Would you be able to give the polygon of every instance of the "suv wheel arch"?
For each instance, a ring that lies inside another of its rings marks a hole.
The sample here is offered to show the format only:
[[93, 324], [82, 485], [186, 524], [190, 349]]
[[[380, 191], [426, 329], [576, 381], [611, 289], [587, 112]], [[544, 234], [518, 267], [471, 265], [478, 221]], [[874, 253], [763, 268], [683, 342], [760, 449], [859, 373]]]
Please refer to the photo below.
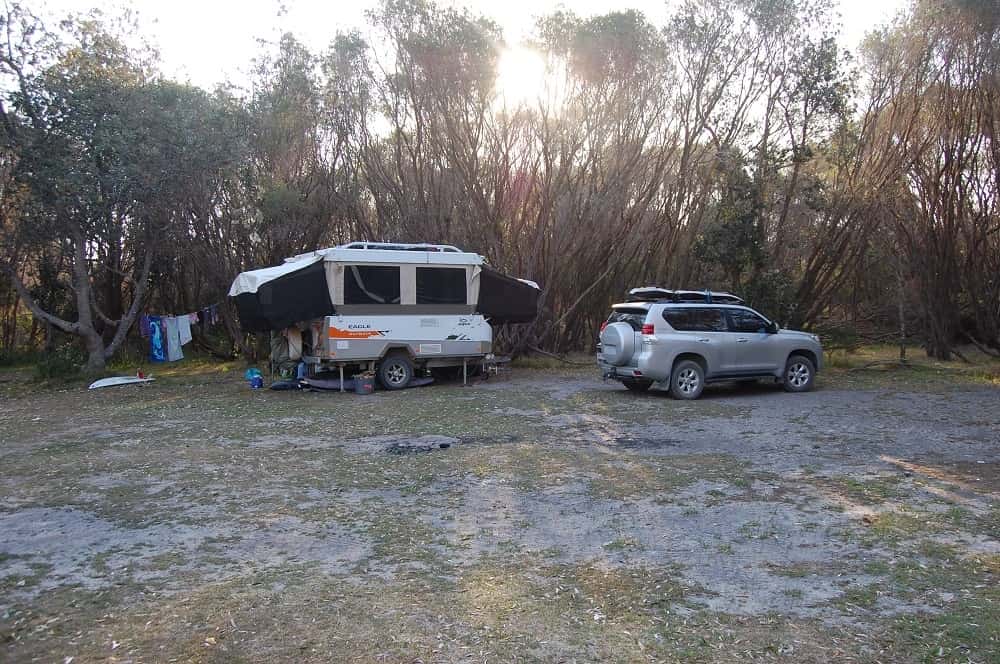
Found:
[[691, 360], [699, 364], [707, 377], [709, 373], [707, 362], [704, 357], [696, 353], [686, 352], [679, 354], [675, 357], [671, 367], [671, 376], [673, 375], [673, 371], [680, 362], [687, 360]]
[[817, 358], [814, 352], [806, 349], [798, 349], [790, 351], [786, 359], [786, 364], [791, 357], [797, 355], [802, 356], [809, 360], [812, 364], [815, 372], [818, 372], [818, 363]]

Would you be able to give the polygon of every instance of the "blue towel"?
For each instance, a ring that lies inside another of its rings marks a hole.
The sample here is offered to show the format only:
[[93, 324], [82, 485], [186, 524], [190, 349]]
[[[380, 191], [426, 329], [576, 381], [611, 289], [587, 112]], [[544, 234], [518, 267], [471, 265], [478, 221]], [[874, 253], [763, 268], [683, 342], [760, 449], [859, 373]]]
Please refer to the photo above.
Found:
[[161, 318], [157, 316], [149, 316], [150, 332], [150, 360], [154, 362], [161, 362], [166, 361], [167, 357], [166, 352], [166, 336], [164, 327]]

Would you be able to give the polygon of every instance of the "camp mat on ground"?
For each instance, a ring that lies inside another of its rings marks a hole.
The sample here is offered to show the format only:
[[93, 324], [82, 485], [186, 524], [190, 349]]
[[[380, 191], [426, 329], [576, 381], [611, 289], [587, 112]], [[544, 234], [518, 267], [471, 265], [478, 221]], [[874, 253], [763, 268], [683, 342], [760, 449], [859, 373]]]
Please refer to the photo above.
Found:
[[[324, 378], [319, 376], [304, 378], [299, 381], [280, 381], [273, 384], [270, 389], [281, 390], [297, 389], [293, 386], [297, 382], [301, 383], [302, 386], [318, 390], [337, 391], [341, 390], [341, 382], [339, 377]], [[407, 387], [419, 387], [429, 385], [434, 383], [434, 379], [430, 377], [414, 377]], [[345, 378], [343, 382], [343, 389], [346, 391], [353, 391], [355, 384], [354, 378]]]

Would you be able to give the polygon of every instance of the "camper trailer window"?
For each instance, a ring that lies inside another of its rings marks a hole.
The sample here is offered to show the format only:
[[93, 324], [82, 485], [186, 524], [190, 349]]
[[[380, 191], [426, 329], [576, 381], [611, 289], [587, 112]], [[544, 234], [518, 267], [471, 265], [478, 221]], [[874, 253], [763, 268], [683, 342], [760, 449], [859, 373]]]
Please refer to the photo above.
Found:
[[416, 267], [416, 304], [466, 304], [467, 300], [466, 283], [466, 270], [462, 268], [442, 268]]
[[344, 271], [344, 304], [400, 304], [400, 268], [392, 266], [347, 265]]

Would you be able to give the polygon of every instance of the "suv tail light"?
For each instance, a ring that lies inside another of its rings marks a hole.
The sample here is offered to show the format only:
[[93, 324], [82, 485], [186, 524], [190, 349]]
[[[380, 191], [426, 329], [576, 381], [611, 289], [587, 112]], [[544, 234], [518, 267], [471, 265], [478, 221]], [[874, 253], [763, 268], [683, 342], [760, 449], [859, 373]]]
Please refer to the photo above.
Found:
[[654, 325], [647, 323], [642, 326], [641, 330], [641, 334], [646, 335], [650, 335], [654, 334]]
[[601, 324], [600, 329], [599, 331], [602, 333], [604, 332], [608, 325], [608, 322], [606, 321]]

